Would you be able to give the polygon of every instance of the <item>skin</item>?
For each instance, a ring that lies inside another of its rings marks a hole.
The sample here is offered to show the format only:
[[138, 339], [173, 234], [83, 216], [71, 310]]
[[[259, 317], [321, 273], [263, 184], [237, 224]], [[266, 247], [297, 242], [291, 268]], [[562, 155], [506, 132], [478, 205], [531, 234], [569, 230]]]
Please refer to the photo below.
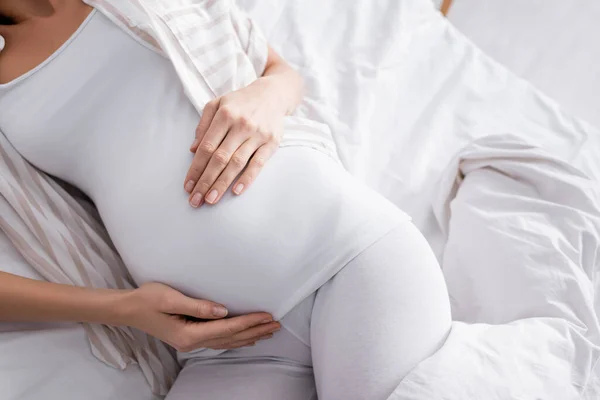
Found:
[[[233, 194], [240, 195], [250, 186], [268, 160], [277, 149], [283, 133], [283, 120], [286, 115], [291, 114], [302, 99], [303, 85], [301, 77], [283, 61], [271, 48], [263, 76], [244, 88], [216, 99], [207, 104], [196, 132], [196, 138], [189, 149], [196, 154], [184, 182], [184, 188], [190, 195], [190, 204], [197, 208], [204, 200], [211, 205], [217, 203], [234, 180]], [[240, 178], [234, 179], [243, 171]]]
[[[227, 312], [223, 306], [209, 301], [190, 298], [167, 286], [157, 283], [150, 283], [132, 290], [92, 289], [51, 283], [29, 279], [6, 273], [0, 271], [0, 321], [9, 322], [19, 321], [30, 322], [53, 321], [98, 323], [115, 326], [127, 326], [139, 329], [159, 339], [180, 351], [189, 351], [199, 348], [228, 349], [252, 345], [259, 340], [270, 338], [280, 327], [268, 313], [257, 313], [231, 318], [223, 318]], [[209, 321], [203, 322], [193, 322], [183, 316]]]
[[[150, 283], [133, 290], [103, 290], [70, 286], [38, 281], [0, 272], [0, 321], [66, 321], [98, 323], [117, 326], [130, 326], [147, 332], [183, 352], [199, 348], [230, 349], [254, 344], [258, 340], [270, 338], [281, 326], [268, 313], [255, 313], [229, 318], [224, 306], [205, 300], [190, 298], [170, 287], [157, 283]], [[232, 191], [238, 195], [247, 190], [278, 146], [282, 135], [283, 117], [293, 111], [302, 98], [302, 79], [271, 48], [264, 75], [248, 86], [207, 103], [190, 149], [195, 155], [183, 183], [191, 205], [196, 208], [204, 203], [215, 205], [233, 183]], [[0, 54], [0, 83], [6, 83], [34, 68], [56, 51], [80, 25], [92, 9], [79, 0], [0, 0], [0, 15], [10, 18], [12, 25], [0, 25], [0, 33], [6, 40], [6, 47]]]

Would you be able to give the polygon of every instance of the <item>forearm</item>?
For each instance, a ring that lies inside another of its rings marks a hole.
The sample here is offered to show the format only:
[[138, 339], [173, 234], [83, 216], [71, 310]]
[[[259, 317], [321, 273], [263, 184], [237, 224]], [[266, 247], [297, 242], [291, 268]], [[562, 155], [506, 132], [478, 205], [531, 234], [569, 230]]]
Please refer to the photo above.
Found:
[[0, 321], [55, 321], [88, 322], [112, 325], [121, 325], [123, 321], [123, 304], [128, 294], [132, 291], [104, 289], [93, 289], [57, 284], [30, 279], [6, 273], [0, 271]]
[[263, 76], [256, 81], [256, 84], [264, 85], [271, 95], [275, 96], [277, 102], [281, 107], [283, 113], [287, 115], [292, 114], [301, 101], [304, 94], [304, 83], [301, 75], [297, 72], [274, 51], [269, 48], [269, 56]]

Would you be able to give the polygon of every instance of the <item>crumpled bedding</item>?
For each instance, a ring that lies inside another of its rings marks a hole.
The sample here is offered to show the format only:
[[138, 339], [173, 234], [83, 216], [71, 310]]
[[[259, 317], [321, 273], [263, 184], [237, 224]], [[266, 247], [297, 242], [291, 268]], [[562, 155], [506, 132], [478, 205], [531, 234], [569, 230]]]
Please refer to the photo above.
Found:
[[512, 135], [498, 135], [477, 140], [460, 151], [441, 180], [438, 192], [434, 199], [435, 212], [447, 237], [442, 264], [450, 294], [454, 323], [450, 337], [440, 351], [417, 367], [396, 390], [392, 399], [598, 399], [598, 361], [600, 357], [600, 326], [598, 322], [597, 295], [593, 282], [598, 279], [600, 256], [600, 186], [577, 169]]
[[[292, 5], [285, 1], [270, 1], [268, 14], [260, 1], [244, 0], [250, 11], [266, 28], [270, 43], [305, 74], [308, 84], [308, 99], [302, 111], [331, 125], [345, 167], [410, 214], [439, 256], [448, 284], [455, 321], [452, 332], [443, 349], [417, 367], [397, 389], [392, 399], [600, 399], [600, 342], [598, 320], [600, 313], [600, 258], [598, 254], [599, 232], [600, 133], [588, 124], [563, 112], [556, 103], [485, 55], [436, 12], [430, 2], [418, 0], [342, 1], [321, 2], [308, 0]], [[334, 26], [324, 26], [324, 20], [336, 21]]]

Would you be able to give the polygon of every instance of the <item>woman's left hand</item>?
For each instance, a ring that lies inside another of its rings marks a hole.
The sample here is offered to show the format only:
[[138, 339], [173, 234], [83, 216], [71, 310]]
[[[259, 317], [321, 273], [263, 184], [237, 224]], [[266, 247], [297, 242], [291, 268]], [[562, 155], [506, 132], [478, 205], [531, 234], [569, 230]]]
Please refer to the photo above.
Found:
[[184, 182], [185, 190], [190, 194], [189, 201], [194, 208], [206, 202], [210, 204], [217, 203], [239, 174], [244, 171], [233, 186], [234, 194], [239, 195], [250, 186], [265, 164], [277, 149], [282, 136], [283, 120], [288, 107], [282, 103], [277, 95], [277, 83], [264, 76], [246, 87], [216, 99], [206, 104], [196, 132], [196, 137], [190, 149], [195, 155]]

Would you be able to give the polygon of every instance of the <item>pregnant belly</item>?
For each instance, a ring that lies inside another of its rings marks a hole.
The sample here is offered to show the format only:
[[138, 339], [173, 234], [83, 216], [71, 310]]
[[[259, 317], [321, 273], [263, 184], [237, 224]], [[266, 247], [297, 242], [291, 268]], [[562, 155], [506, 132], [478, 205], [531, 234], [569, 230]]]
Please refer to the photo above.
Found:
[[407, 217], [388, 202], [351, 178], [339, 164], [318, 151], [301, 147], [288, 147], [278, 150], [252, 187], [239, 197], [227, 194], [218, 205], [191, 209], [181, 187], [180, 174], [168, 179], [154, 176], [136, 180], [136, 184], [120, 188], [120, 202], [108, 193], [96, 199], [101, 215], [116, 246], [137, 283], [152, 281], [163, 282], [191, 296], [213, 300], [225, 304], [233, 314], [255, 311], [267, 311], [279, 318], [306, 296], [313, 292], [363, 249]]

